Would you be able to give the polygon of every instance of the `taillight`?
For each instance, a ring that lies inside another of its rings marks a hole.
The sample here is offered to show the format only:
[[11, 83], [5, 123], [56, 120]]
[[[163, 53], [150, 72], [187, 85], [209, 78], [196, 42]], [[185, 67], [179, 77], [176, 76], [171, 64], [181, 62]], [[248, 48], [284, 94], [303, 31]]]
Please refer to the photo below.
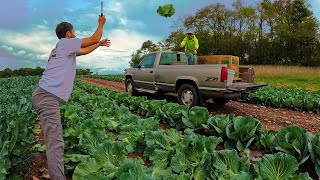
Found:
[[221, 77], [220, 82], [226, 82], [228, 77], [228, 72], [227, 67], [222, 67], [221, 70]]

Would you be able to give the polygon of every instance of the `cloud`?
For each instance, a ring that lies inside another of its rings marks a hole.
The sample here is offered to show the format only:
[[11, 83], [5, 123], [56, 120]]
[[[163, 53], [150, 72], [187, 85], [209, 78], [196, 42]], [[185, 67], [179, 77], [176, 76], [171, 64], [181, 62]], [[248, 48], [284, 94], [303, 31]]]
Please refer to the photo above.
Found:
[[13, 51], [13, 48], [5, 45], [2, 45], [1, 48], [7, 51]]
[[6, 68], [16, 69], [19, 68], [34, 68], [38, 66], [43, 67], [45, 66], [45, 63], [41, 61], [35, 60], [31, 60], [26, 58], [20, 57], [15, 56], [15, 55], [9, 53], [8, 51], [0, 49], [0, 70], [2, 70]]
[[18, 56], [22, 56], [26, 54], [26, 51], [22, 50], [20, 50], [17, 54]]
[[50, 31], [48, 27], [44, 25], [39, 25], [26, 32], [20, 32], [13, 30], [8, 30], [0, 29], [0, 34], [6, 34], [6, 36], [1, 36], [0, 39], [0, 44], [5, 44], [1, 46], [1, 47], [7, 50], [14, 51], [14, 50], [18, 51], [14, 54], [20, 56], [21, 56], [27, 53], [27, 52], [32, 53], [40, 54], [41, 56], [45, 55], [49, 56], [49, 55], [51, 51], [58, 39], [54, 36], [57, 36], [51, 31]]
[[[22, 31], [20, 29], [16, 30], [0, 29], [0, 34], [6, 34], [6, 36], [0, 36], [0, 42], [1, 48], [5, 50], [18, 59], [24, 58], [22, 59], [34, 60], [35, 62], [39, 62], [38, 60], [45, 62], [48, 58], [51, 51], [55, 45], [58, 41], [54, 32], [48, 26], [44, 24], [40, 24], [32, 27], [31, 29]], [[12, 59], [14, 58], [9, 58]]]
[[127, 20], [123, 19], [125, 18], [120, 18], [120, 24], [125, 26], [126, 24], [127, 26]]
[[[6, 45], [2, 45], [1, 47], [0, 45], [0, 52], [1, 50], [1, 49], [6, 51], [2, 51], [2, 52], [6, 52], [7, 53], [6, 57], [7, 56], [9, 55], [7, 54], [11, 54], [11, 58], [9, 59], [12, 59], [14, 57], [24, 58], [28, 59], [32, 59], [34, 58], [34, 54], [26, 51], [24, 50], [19, 50], [15, 49], [12, 47], [10, 47]], [[2, 54], [2, 57], [4, 53], [0, 54], [0, 57]]]
[[[84, 68], [97, 69], [96, 72], [121, 72], [129, 66], [130, 55], [136, 50], [140, 48], [142, 43], [147, 40], [152, 40], [153, 42], [157, 42], [161, 39], [155, 36], [150, 36], [133, 30], [128, 28], [129, 29], [119, 29], [105, 30], [103, 38], [108, 37], [111, 41], [111, 47], [101, 47], [88, 55], [78, 57], [78, 62], [77, 63], [78, 67]], [[30, 60], [35, 63], [39, 60], [44, 63], [46, 62], [52, 49], [58, 41], [54, 32], [47, 25], [44, 24], [38, 25], [26, 32], [19, 32], [0, 29], [0, 34], [4, 33], [7, 35], [0, 37], [0, 48], [4, 50], [19, 59], [21, 58]], [[77, 37], [82, 38], [91, 36], [94, 31], [82, 31], [80, 30], [76, 32]]]
[[107, 11], [119, 14], [125, 14], [125, 10], [121, 2], [113, 1], [109, 1], [107, 5], [108, 6]]
[[141, 47], [142, 43], [147, 40], [150, 40], [154, 42], [157, 42], [161, 40], [160, 38], [155, 36], [145, 35], [141, 33], [128, 29], [115, 29], [111, 31], [109, 36], [112, 42], [112, 47], [113, 47], [118, 50], [122, 50], [125, 51], [132, 52]]
[[129, 67], [129, 62], [131, 58], [130, 56], [135, 50], [140, 48], [142, 43], [147, 40], [151, 40], [155, 42], [159, 41], [158, 37], [147, 36], [134, 31], [128, 30], [119, 29], [115, 29], [108, 33], [108, 38], [109, 36], [111, 41], [111, 45], [109, 48], [105, 47], [101, 47], [90, 54], [83, 56], [78, 57], [78, 65], [88, 67], [100, 73], [107, 72], [113, 72], [122, 73], [124, 69]]

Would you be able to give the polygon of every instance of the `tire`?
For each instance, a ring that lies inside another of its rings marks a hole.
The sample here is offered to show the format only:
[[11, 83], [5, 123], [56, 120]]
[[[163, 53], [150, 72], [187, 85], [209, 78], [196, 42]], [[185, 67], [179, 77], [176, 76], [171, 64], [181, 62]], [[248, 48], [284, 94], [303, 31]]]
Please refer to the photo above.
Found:
[[178, 93], [178, 100], [179, 104], [186, 105], [191, 107], [199, 105], [199, 94], [197, 90], [193, 85], [189, 84], [184, 84], [179, 88]]
[[131, 93], [132, 96], [137, 96], [138, 94], [138, 92], [135, 87], [133, 80], [131, 78], [127, 78], [129, 79], [126, 79], [125, 83], [126, 91], [127, 92]]
[[229, 102], [230, 100], [231, 99], [219, 98], [212, 98], [212, 99], [215, 103], [215, 104], [219, 105], [223, 105]]

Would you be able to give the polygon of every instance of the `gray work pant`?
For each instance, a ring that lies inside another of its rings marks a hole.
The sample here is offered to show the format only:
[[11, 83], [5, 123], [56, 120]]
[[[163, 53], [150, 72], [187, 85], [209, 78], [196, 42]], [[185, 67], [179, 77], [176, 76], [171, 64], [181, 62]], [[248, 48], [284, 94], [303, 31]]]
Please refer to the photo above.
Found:
[[197, 64], [197, 55], [195, 54], [190, 53], [192, 52], [187, 52], [185, 53], [188, 59], [188, 65], [193, 65]]
[[34, 108], [35, 108], [39, 118], [40, 118], [42, 131], [43, 131], [45, 140], [46, 148], [46, 157], [48, 169], [49, 171], [50, 179], [55, 180], [65, 180], [64, 169], [64, 143], [62, 133], [62, 129], [60, 112], [59, 105], [64, 102], [59, 98], [51, 93], [48, 92], [39, 87], [37, 87], [32, 96], [32, 103]]

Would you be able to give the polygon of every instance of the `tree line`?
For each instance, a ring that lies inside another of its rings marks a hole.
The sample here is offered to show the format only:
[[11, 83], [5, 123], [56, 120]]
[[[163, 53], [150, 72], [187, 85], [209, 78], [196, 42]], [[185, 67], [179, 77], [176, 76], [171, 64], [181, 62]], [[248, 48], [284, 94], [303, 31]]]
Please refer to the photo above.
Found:
[[198, 38], [200, 47], [198, 51], [198, 55], [218, 55], [222, 54], [240, 56], [240, 64], [285, 65], [320, 66], [320, 56], [319, 25], [318, 21], [314, 15], [307, 0], [263, 0], [259, 3], [255, 5], [245, 5], [243, 0], [235, 0], [232, 4], [232, 8], [228, 8], [224, 5], [219, 3], [214, 3], [198, 10], [195, 14], [181, 18], [174, 25], [174, 31], [166, 38], [156, 44], [149, 40], [143, 43], [141, 48], [132, 54], [131, 66], [137, 65], [148, 52], [159, 50], [163, 50], [184, 51], [178, 46], [185, 36], [185, 32], [190, 29], [194, 31], [197, 38]]
[[[34, 68], [22, 68], [13, 70], [9, 68], [7, 68], [2, 71], [0, 71], [0, 78], [6, 78], [22, 76], [41, 76], [43, 73], [45, 69], [38, 67]], [[90, 71], [90, 69], [77, 69], [76, 71], [76, 75], [91, 75], [93, 72]]]

